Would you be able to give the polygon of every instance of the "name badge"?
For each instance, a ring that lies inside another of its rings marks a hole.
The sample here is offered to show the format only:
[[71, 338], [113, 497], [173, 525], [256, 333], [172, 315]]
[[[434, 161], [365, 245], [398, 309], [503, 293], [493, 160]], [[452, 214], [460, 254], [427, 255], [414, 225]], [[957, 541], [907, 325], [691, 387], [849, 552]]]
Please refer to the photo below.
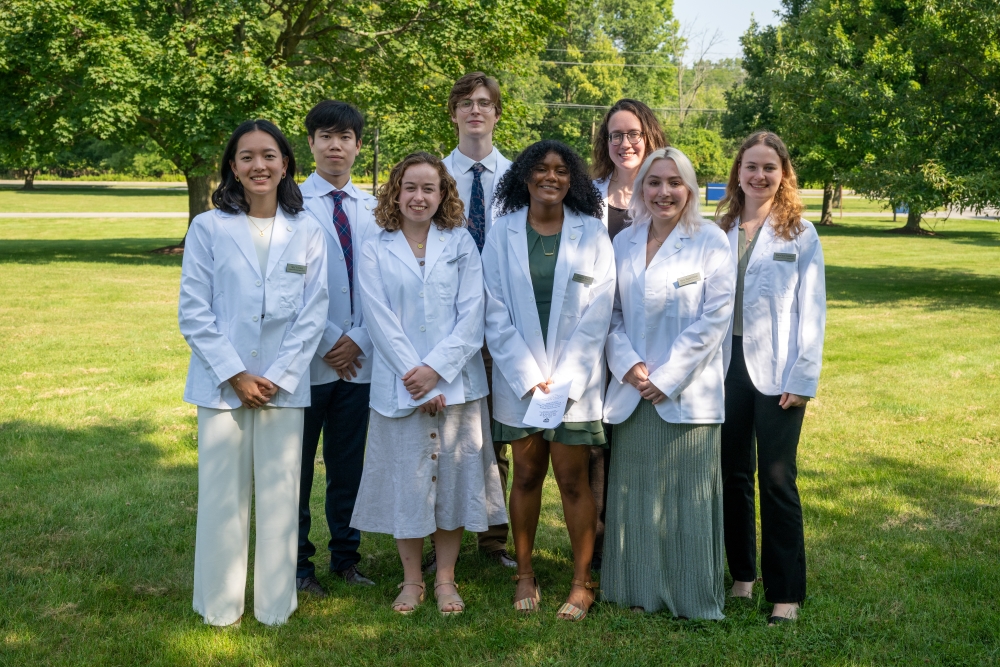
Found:
[[794, 253], [780, 253], [776, 252], [773, 256], [773, 261], [791, 262], [795, 262], [798, 256]]
[[690, 284], [694, 284], [700, 281], [701, 277], [700, 273], [695, 273], [677, 279], [677, 283], [678, 287], [682, 287]]
[[302, 265], [290, 263], [286, 263], [286, 272], [290, 273], [301, 274], [306, 274], [307, 270], [307, 265]]
[[572, 280], [581, 284], [589, 286], [593, 284], [595, 278], [578, 273], [574, 273]]

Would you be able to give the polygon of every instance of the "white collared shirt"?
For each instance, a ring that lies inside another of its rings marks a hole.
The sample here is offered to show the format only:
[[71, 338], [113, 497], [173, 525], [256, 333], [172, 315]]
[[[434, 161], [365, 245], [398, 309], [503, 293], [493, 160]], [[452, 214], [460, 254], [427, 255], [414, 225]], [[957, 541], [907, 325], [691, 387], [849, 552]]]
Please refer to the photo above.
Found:
[[[459, 195], [464, 205], [464, 212], [467, 218], [470, 211], [470, 205], [474, 176], [472, 168], [477, 162], [462, 153], [457, 147], [452, 153], [454, 170], [451, 174], [456, 181]], [[484, 193], [484, 203], [488, 209], [495, 182], [496, 176], [498, 150], [494, 146], [492, 150], [484, 159], [477, 161], [485, 167], [480, 177]]]

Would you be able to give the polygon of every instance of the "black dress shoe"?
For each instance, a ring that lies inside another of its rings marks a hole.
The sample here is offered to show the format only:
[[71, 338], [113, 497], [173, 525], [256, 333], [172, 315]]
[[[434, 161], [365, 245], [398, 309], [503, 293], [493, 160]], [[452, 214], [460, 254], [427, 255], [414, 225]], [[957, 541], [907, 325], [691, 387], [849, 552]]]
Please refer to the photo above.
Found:
[[296, 586], [299, 591], [302, 591], [318, 598], [324, 598], [328, 594], [314, 575], [310, 575], [306, 577], [296, 578]]
[[784, 623], [790, 623], [795, 621], [797, 619], [781, 616], [771, 616], [768, 620], [768, 625], [769, 627]]
[[500, 550], [493, 551], [486, 554], [487, 557], [495, 561], [501, 565], [508, 568], [517, 568], [517, 562], [510, 555], [506, 549], [498, 549]]
[[595, 553], [592, 557], [591, 568], [592, 571], [600, 571], [602, 566], [602, 554]]
[[341, 571], [334, 572], [334, 574], [342, 578], [347, 584], [352, 585], [373, 586], [376, 584], [372, 580], [364, 576], [358, 569], [356, 564]]

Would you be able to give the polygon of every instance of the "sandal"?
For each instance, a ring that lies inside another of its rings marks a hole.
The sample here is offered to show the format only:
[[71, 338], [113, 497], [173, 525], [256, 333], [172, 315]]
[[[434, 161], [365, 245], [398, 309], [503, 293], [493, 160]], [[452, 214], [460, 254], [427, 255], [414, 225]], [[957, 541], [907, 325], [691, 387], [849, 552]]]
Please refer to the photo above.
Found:
[[[577, 622], [585, 619], [588, 613], [590, 606], [586, 609], [581, 609], [569, 603], [565, 603], [557, 610], [557, 618], [561, 620]], [[585, 588], [593, 593], [595, 587], [593, 582], [586, 582], [574, 579], [571, 582], [571, 586], [577, 586]], [[594, 594], [590, 605], [592, 605], [596, 599], [596, 594]], [[563, 615], [569, 616], [564, 619]]]
[[[411, 613], [425, 600], [425, 584], [423, 581], [413, 582], [404, 581], [396, 586], [401, 591], [392, 604], [392, 610], [402, 615], [406, 615]], [[421, 590], [420, 596], [416, 596], [402, 592], [403, 586], [419, 586]], [[409, 606], [409, 609], [396, 609], [400, 606]]]
[[511, 576], [513, 582], [517, 582], [524, 579], [534, 579], [534, 596], [514, 601], [513, 605], [515, 610], [527, 613], [536, 612], [541, 599], [540, 590], [537, 580], [533, 571], [529, 573]]
[[[455, 615], [460, 614], [464, 612], [465, 606], [464, 600], [457, 593], [458, 585], [453, 581], [436, 581], [434, 585], [435, 598], [436, 598], [438, 609], [442, 616]], [[437, 587], [451, 584], [456, 590], [456, 594], [437, 594]], [[444, 607], [450, 605], [459, 607], [460, 608], [445, 612]]]

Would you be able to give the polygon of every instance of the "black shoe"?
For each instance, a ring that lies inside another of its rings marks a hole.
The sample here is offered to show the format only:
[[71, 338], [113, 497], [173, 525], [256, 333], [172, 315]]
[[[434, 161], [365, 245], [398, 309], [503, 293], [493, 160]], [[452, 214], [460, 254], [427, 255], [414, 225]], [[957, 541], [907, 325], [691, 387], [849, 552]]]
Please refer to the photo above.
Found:
[[318, 598], [323, 598], [327, 596], [327, 592], [313, 574], [306, 577], [296, 578], [296, 586], [299, 591], [302, 591]]
[[436, 554], [436, 550], [432, 549], [428, 554], [423, 564], [422, 568], [424, 572], [429, 574], [436, 573], [437, 569]]
[[781, 616], [770, 616], [767, 625], [770, 627], [776, 626], [783, 623], [792, 623], [797, 619]]
[[591, 568], [592, 571], [600, 571], [602, 566], [602, 554], [595, 553], [592, 557]]
[[493, 551], [486, 554], [487, 557], [495, 561], [501, 565], [508, 568], [517, 568], [517, 562], [510, 555], [506, 549], [498, 549], [500, 550]]
[[358, 569], [356, 563], [344, 570], [334, 572], [335, 575], [341, 577], [347, 584], [351, 585], [374, 586], [375, 584], [372, 580], [364, 576]]

